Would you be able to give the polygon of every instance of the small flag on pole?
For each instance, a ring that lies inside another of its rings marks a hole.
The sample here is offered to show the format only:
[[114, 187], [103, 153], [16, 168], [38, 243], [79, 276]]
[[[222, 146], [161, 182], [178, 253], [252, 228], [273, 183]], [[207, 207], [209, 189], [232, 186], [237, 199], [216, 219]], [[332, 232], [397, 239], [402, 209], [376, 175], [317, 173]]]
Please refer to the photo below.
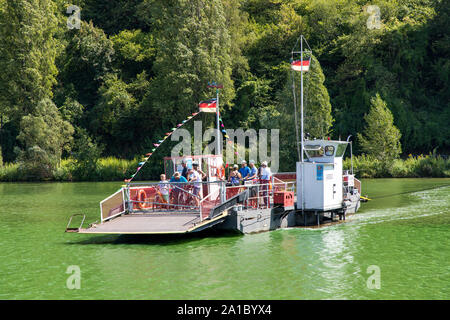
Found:
[[295, 71], [302, 71], [302, 65], [303, 67], [303, 71], [305, 72], [309, 71], [310, 61], [311, 60], [303, 60], [303, 64], [301, 60], [296, 60], [291, 63], [291, 69]]
[[199, 104], [199, 108], [200, 112], [210, 112], [215, 113], [216, 111], [216, 104], [217, 100], [215, 99], [211, 99], [209, 100], [200, 102]]

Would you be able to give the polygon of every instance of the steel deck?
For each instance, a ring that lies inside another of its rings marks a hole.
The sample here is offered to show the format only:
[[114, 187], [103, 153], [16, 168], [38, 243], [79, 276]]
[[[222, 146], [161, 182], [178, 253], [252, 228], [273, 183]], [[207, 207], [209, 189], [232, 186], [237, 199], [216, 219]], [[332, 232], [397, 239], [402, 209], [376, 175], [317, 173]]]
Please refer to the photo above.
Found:
[[182, 233], [191, 232], [217, 223], [217, 220], [224, 218], [226, 213], [222, 214], [216, 218], [200, 222], [199, 215], [190, 213], [159, 213], [157, 214], [130, 214], [117, 217], [101, 224], [98, 224], [86, 229], [79, 229], [77, 233], [92, 234], [159, 234]]

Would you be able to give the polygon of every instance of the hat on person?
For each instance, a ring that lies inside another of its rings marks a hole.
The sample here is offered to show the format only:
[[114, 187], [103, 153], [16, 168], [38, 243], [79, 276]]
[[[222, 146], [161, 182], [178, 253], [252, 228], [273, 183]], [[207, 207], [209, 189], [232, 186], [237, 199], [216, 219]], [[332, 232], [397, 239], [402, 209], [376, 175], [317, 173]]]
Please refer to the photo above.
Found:
[[267, 161], [263, 161], [262, 164], [263, 165], [267, 166], [268, 165]]
[[241, 164], [246, 164], [247, 163], [246, 160], [242, 160]]
[[174, 174], [174, 177], [180, 177], [180, 172], [176, 171]]
[[255, 164], [255, 161], [254, 160], [250, 160], [249, 163], [251, 164]]
[[232, 166], [234, 167], [232, 168], [238, 168], [240, 167], [236, 164]]

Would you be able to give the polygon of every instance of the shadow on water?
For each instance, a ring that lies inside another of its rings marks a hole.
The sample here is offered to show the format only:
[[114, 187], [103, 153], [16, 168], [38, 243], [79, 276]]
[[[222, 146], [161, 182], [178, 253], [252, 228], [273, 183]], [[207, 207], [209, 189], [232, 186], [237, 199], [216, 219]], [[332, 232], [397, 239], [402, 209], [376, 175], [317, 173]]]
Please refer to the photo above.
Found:
[[165, 245], [177, 245], [200, 241], [204, 240], [205, 238], [214, 239], [239, 239], [243, 234], [222, 230], [203, 230], [205, 231], [183, 234], [164, 234], [152, 235], [148, 234], [132, 235], [95, 235], [79, 241], [71, 241], [64, 243], [71, 245], [83, 245], [124, 244], [130, 244]]

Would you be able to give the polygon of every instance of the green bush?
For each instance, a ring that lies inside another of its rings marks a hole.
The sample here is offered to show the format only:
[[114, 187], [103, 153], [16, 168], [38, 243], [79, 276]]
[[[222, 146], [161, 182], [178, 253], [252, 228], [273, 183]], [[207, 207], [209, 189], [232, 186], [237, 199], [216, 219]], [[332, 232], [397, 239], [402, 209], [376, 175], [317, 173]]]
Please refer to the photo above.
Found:
[[10, 182], [15, 181], [19, 181], [19, 169], [18, 171], [19, 165], [17, 164], [9, 164], [7, 163], [1, 166], [0, 167], [0, 181]]
[[[406, 178], [429, 177], [450, 177], [450, 159], [445, 159], [440, 156], [436, 156], [431, 154], [425, 156], [421, 155], [415, 157], [410, 155], [405, 160], [397, 159], [384, 162], [371, 156], [363, 155], [353, 157], [353, 162], [355, 175], [361, 178], [379, 178], [383, 177]], [[349, 170], [351, 167], [350, 157], [344, 160], [344, 169]]]
[[107, 157], [109, 158], [104, 158], [100, 159], [97, 168], [97, 176], [100, 181], [112, 181], [123, 180], [130, 177], [133, 172], [132, 171], [136, 168], [139, 161], [137, 159], [133, 160], [129, 160], [119, 159], [111, 157]]

